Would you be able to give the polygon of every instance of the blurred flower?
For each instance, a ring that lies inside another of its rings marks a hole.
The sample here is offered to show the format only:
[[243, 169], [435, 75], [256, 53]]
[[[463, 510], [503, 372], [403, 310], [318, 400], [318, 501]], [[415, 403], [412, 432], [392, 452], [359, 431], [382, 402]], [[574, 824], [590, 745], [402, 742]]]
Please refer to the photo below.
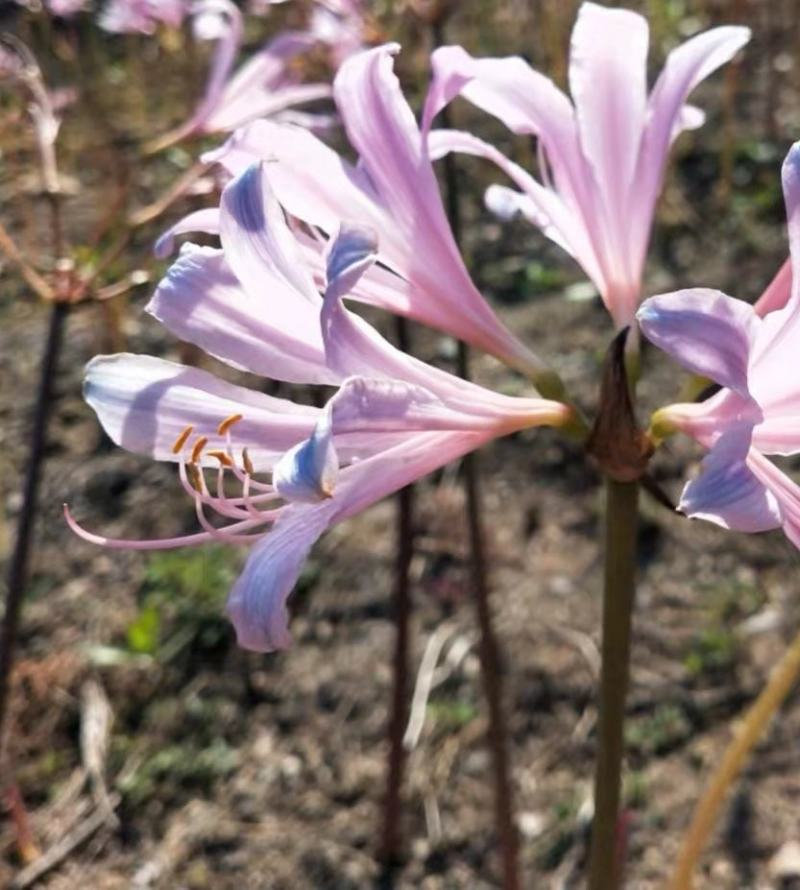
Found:
[[781, 527], [792, 542], [800, 548], [800, 488], [764, 455], [791, 455], [800, 453], [800, 378], [796, 372], [800, 340], [800, 172], [800, 143], [795, 143], [783, 165], [783, 184], [788, 216], [792, 284], [788, 302], [761, 318], [753, 306], [710, 289], [690, 289], [646, 299], [637, 315], [644, 335], [690, 370], [720, 384], [724, 389], [703, 403], [671, 405], [654, 415], [654, 429], [666, 432], [676, 429], [688, 433], [709, 450], [700, 476], [686, 485], [679, 508], [689, 516], [702, 518], [731, 529], [754, 532]]
[[[542, 362], [502, 325], [469, 276], [449, 225], [431, 161], [436, 155], [435, 134], [419, 129], [393, 71], [393, 57], [400, 47], [389, 45], [359, 53], [344, 62], [334, 82], [334, 98], [351, 144], [359, 154], [358, 164], [352, 165], [307, 131], [262, 120], [238, 131], [221, 150], [207, 154], [205, 159], [218, 161], [234, 176], [260, 158], [270, 164], [270, 180], [281, 204], [291, 215], [331, 236], [342, 218], [356, 218], [380, 232], [379, 265], [369, 271], [350, 293], [350, 297], [426, 323], [492, 354], [536, 380], [548, 373]], [[314, 266], [318, 280], [322, 277], [324, 242], [307, 237], [303, 239], [306, 260]]]
[[108, 31], [116, 33], [132, 33], [152, 34], [159, 23], [175, 28], [180, 27], [189, 9], [189, 0], [109, 0], [99, 19], [100, 26]]
[[311, 16], [310, 31], [320, 42], [326, 44], [330, 49], [334, 67], [338, 69], [347, 58], [363, 48], [365, 31], [362, 4], [359, 0], [318, 0], [313, 9]]
[[331, 88], [323, 83], [301, 84], [290, 64], [299, 55], [310, 50], [318, 42], [311, 34], [300, 32], [286, 32], [277, 36], [232, 75], [232, 70], [242, 41], [243, 25], [241, 11], [229, 0], [201, 0], [193, 6], [193, 29], [197, 39], [217, 42], [204, 95], [192, 117], [184, 124], [157, 141], [151, 148], [159, 149], [194, 134], [231, 131], [242, 125], [258, 118], [277, 115], [299, 105], [329, 97]]
[[87, 9], [88, 0], [46, 0], [46, 7], [51, 14], [58, 17], [67, 18], [71, 17]]
[[[225, 187], [218, 219], [222, 250], [186, 245], [152, 300], [148, 310], [182, 340], [192, 342], [228, 364], [277, 379], [339, 385], [325, 409], [312, 408], [228, 384], [203, 371], [146, 356], [121, 355], [96, 358], [88, 367], [85, 395], [112, 440], [130, 450], [178, 463], [181, 483], [195, 505], [202, 533], [153, 541], [112, 540], [85, 532], [66, 512], [69, 523], [83, 538], [108, 547], [155, 549], [218, 540], [255, 545], [228, 603], [241, 646], [262, 651], [288, 645], [286, 601], [313, 543], [328, 528], [414, 480], [501, 435], [532, 426], [566, 423], [570, 410], [556, 401], [502, 396], [427, 365], [395, 349], [366, 322], [345, 309], [341, 301], [378, 257], [374, 232], [362, 226], [343, 224], [327, 250], [322, 298], [268, 183], [265, 165], [253, 165]], [[226, 493], [226, 481], [236, 479], [242, 490], [235, 498]], [[228, 524], [212, 526], [206, 511], [213, 511]], [[216, 467], [216, 485], [207, 480], [208, 469]]]
[[22, 90], [28, 102], [27, 111], [32, 122], [39, 156], [43, 190], [52, 195], [62, 191], [56, 163], [55, 146], [61, 123], [57, 110], [66, 106], [76, 97], [74, 91], [63, 89], [54, 94], [46, 87], [38, 61], [28, 47], [13, 35], [4, 33], [0, 37], [0, 82], [6, 79]]
[[671, 52], [649, 96], [647, 90], [648, 25], [640, 15], [587, 2], [581, 5], [571, 39], [569, 78], [572, 101], [547, 78], [529, 67], [521, 58], [475, 59], [458, 46], [443, 47], [433, 54], [434, 81], [426, 114], [431, 118], [459, 94], [502, 121], [513, 133], [534, 135], [538, 140], [540, 180], [534, 179], [494, 149], [458, 133], [447, 148], [488, 158], [498, 164], [520, 190], [493, 185], [486, 194], [487, 205], [501, 217], [524, 216], [575, 258], [596, 285], [618, 328], [630, 324], [641, 296], [641, 280], [656, 202], [661, 188], [669, 148], [681, 131], [701, 126], [705, 115], [685, 101], [695, 86], [733, 56], [750, 38], [749, 28], [728, 26], [716, 28], [694, 37]]

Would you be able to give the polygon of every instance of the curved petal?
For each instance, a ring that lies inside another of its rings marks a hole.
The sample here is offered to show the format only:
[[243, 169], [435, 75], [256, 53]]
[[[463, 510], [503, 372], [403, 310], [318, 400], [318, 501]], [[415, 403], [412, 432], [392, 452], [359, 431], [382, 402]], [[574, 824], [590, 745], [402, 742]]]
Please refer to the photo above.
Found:
[[280, 496], [291, 502], [308, 503], [316, 503], [332, 496], [335, 488], [339, 470], [339, 460], [334, 445], [331, 412], [326, 409], [309, 439], [295, 446], [287, 452], [275, 466], [273, 472], [273, 486]]
[[783, 264], [754, 305], [755, 313], [761, 317], [782, 308], [788, 303], [793, 284], [792, 261], [790, 257]]
[[[235, 414], [243, 416], [233, 429], [236, 448], [247, 447], [252, 461], [259, 471], [269, 470], [285, 451], [310, 436], [321, 411], [223, 382], [207, 372], [148, 356], [121, 355], [95, 357], [87, 366], [84, 387], [84, 397], [97, 414], [105, 431], [115, 443], [131, 451], [167, 461], [178, 461], [173, 445], [187, 426], [192, 426], [194, 436], [207, 437], [209, 449], [225, 449], [225, 437], [218, 433], [218, 424]], [[206, 459], [207, 464], [216, 465], [212, 459]]]
[[[220, 233], [227, 260], [240, 282], [254, 294], [266, 289], [264, 285], [274, 279], [280, 281], [296, 294], [295, 304], [307, 303], [315, 309], [319, 309], [319, 297], [310, 275], [304, 266], [294, 237], [289, 229], [267, 178], [265, 164], [252, 164], [224, 189], [220, 211]], [[282, 311], [291, 310], [292, 306], [283, 306]]]
[[359, 153], [360, 163], [392, 220], [393, 230], [389, 239], [384, 239], [384, 229], [379, 227], [381, 260], [401, 274], [432, 302], [449, 309], [453, 320], [447, 330], [528, 373], [536, 374], [543, 369], [542, 363], [503, 327], [470, 278], [462, 260], [449, 225], [425, 143], [393, 70], [393, 57], [399, 48], [395, 45], [387, 45], [352, 56], [342, 66], [334, 82], [334, 93], [349, 139]]
[[286, 602], [299, 576], [302, 565], [316, 540], [331, 525], [355, 514], [424, 475], [480, 446], [489, 436], [469, 433], [422, 433], [408, 438], [400, 444], [372, 458], [343, 469], [333, 497], [317, 504], [293, 504], [283, 510], [274, 528], [256, 545], [229, 597], [228, 612], [235, 626], [239, 644], [245, 648], [263, 652], [286, 647], [290, 642]]
[[[681, 124], [688, 121], [684, 111], [687, 98], [698, 84], [735, 55], [750, 39], [750, 30], [744, 27], [726, 26], [712, 29], [694, 37], [671, 51], [650, 95], [648, 103], [648, 119], [642, 139], [642, 144], [636, 171], [634, 200], [630, 208], [632, 231], [639, 233], [637, 252], [642, 256], [646, 250], [652, 218], [662, 183], [666, 158], [670, 145], [679, 133]], [[690, 115], [688, 122], [696, 123]]]
[[269, 167], [270, 183], [281, 205], [293, 216], [330, 234], [334, 232], [343, 218], [351, 218], [372, 226], [381, 234], [382, 243], [391, 236], [392, 227], [386, 214], [378, 207], [365, 175], [344, 161], [318, 138], [301, 127], [267, 121], [257, 121], [236, 132], [222, 147], [203, 156], [204, 161], [220, 163], [233, 175], [239, 175], [256, 161], [266, 161]]
[[697, 479], [687, 483], [678, 508], [689, 517], [705, 519], [722, 527], [745, 532], [759, 532], [780, 527], [782, 516], [776, 497], [754, 474], [746, 461], [750, 450], [751, 428], [745, 424], [733, 428], [720, 437], [704, 460], [702, 473]]
[[236, 630], [238, 644], [245, 649], [264, 652], [286, 648], [291, 642], [286, 601], [299, 576], [302, 567], [314, 543], [329, 526], [335, 508], [330, 501], [321, 507], [306, 505], [293, 506], [284, 510], [274, 527], [251, 551], [242, 573], [229, 594], [227, 612]]
[[613, 240], [619, 251], [624, 251], [629, 202], [638, 198], [631, 191], [645, 118], [647, 99], [646, 77], [649, 31], [646, 20], [642, 16], [627, 10], [605, 8], [589, 1], [581, 5], [573, 31], [570, 47], [569, 80], [583, 153], [592, 166], [613, 230]]
[[202, 232], [207, 234], [218, 235], [220, 231], [220, 213], [218, 207], [202, 209], [188, 214], [163, 233], [157, 241], [154, 247], [154, 253], [157, 258], [164, 259], [170, 255], [174, 249], [176, 237], [183, 234]]
[[200, 347], [206, 352], [234, 367], [274, 379], [297, 383], [337, 383], [341, 378], [327, 367], [319, 322], [319, 308], [309, 312], [291, 312], [291, 305], [301, 299], [281, 279], [275, 280], [265, 273], [260, 290], [256, 294], [244, 289], [230, 268], [223, 251], [189, 244], [185, 246], [156, 289], [146, 309], [177, 337]]
[[655, 345], [666, 352], [688, 369], [733, 390], [747, 399], [750, 395], [748, 375], [752, 348], [762, 323], [750, 305], [714, 290], [698, 288], [685, 290], [653, 297], [644, 302], [636, 316], [644, 333]]

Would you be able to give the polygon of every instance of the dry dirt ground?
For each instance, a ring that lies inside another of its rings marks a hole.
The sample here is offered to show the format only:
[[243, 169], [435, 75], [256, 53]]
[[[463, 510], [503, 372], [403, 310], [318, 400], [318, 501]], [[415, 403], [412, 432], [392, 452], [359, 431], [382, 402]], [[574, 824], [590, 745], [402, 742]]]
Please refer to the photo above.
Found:
[[[12, 751], [36, 842], [44, 850], [87, 818], [93, 793], [80, 787], [81, 731], [106, 699], [114, 720], [102, 767], [110, 794], [119, 796], [118, 824], [101, 827], [40, 883], [51, 890], [142, 888], [357, 889], [381, 885], [375, 858], [384, 775], [390, 672], [394, 503], [389, 500], [330, 532], [316, 548], [291, 603], [294, 645], [285, 653], [257, 656], [237, 650], [221, 608], [240, 556], [217, 548], [159, 557], [100, 551], [73, 538], [60, 517], [64, 500], [92, 528], [132, 537], [189, 531], [193, 515], [172, 470], [119, 451], [107, 442], [80, 396], [81, 368], [106, 339], [103, 313], [89, 305], [72, 312], [58, 381], [13, 700]], [[526, 887], [572, 887], [582, 867], [593, 755], [599, 614], [601, 493], [597, 475], [576, 448], [550, 432], [534, 431], [500, 441], [480, 455], [497, 634], [502, 644], [512, 763]], [[693, 805], [735, 722], [800, 624], [797, 554], [779, 534], [743, 537], [687, 520], [644, 498], [624, 793], [630, 817], [628, 888], [650, 890], [665, 879]], [[414, 563], [413, 671], [432, 642], [444, 641], [437, 678], [409, 764], [405, 806], [406, 860], [396, 876], [396, 888], [497, 888], [489, 762], [459, 471], [454, 467], [419, 485]], [[647, 288], [651, 293], [684, 284], [710, 284], [752, 300], [785, 255], [778, 176], [781, 157], [800, 124], [795, 57], [763, 60], [790, 5], [769, 4], [776, 18], [764, 25], [758, 6], [739, 5], [759, 28], [752, 60], [702, 94], [712, 117], [705, 131], [684, 141], [662, 206]], [[580, 295], [580, 275], [524, 226], [500, 227], [481, 211], [480, 192], [489, 171], [462, 166], [467, 235], [465, 248], [476, 276], [509, 324], [555, 364], [578, 399], [591, 411], [603, 348], [613, 332], [597, 300], [564, 299]], [[800, 702], [793, 696], [760, 745], [705, 857], [697, 887], [730, 890], [780, 887], [769, 863], [783, 844], [800, 839]], [[0, 553], [8, 552], [13, 534], [45, 315], [8, 271], [0, 280], [0, 448], [3, 454]], [[143, 312], [147, 287], [131, 298], [122, 326], [129, 350], [180, 359], [186, 353]], [[84, 188], [67, 206], [80, 240], [105, 198], [100, 186], [109, 155], [99, 150], [71, 168]], [[41, 220], [21, 193], [9, 127], [4, 134], [3, 220], [32, 241]], [[679, 392], [676, 370], [648, 349], [640, 393], [641, 415]], [[700, 455], [689, 444], [676, 440], [656, 455], [653, 473], [673, 498]], [[475, 360], [476, 377], [507, 392], [524, 392], [524, 385], [487, 359]], [[416, 330], [417, 354], [448, 367], [453, 351], [442, 338]], [[19, 870], [9, 821], [0, 824], [0, 887]], [[122, 263], [145, 263], [148, 235], [140, 237]], [[77, 128], [66, 133], [73, 162], [89, 141]], [[706, 4], [713, 20], [732, 19], [727, 4]], [[462, 127], [476, 120], [462, 107]], [[482, 119], [482, 133], [499, 135]]]

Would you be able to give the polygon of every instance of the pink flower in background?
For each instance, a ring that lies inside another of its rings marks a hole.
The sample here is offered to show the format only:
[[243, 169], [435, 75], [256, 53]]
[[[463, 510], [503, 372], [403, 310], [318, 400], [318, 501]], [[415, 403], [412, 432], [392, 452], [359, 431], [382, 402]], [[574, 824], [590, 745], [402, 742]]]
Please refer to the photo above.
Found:
[[331, 87], [321, 83], [301, 84], [291, 68], [292, 61], [315, 46], [316, 40], [311, 34], [300, 32], [286, 32], [273, 39], [233, 74], [233, 68], [242, 42], [243, 24], [241, 12], [230, 0], [201, 0], [193, 6], [193, 28], [197, 39], [217, 42], [205, 91], [195, 112], [187, 122], [157, 141], [153, 148], [161, 148], [194, 134], [231, 131], [244, 124], [261, 117], [279, 115], [296, 106], [330, 97]]
[[[345, 223], [334, 235], [325, 256], [323, 297], [266, 179], [267, 164], [249, 167], [225, 188], [218, 218], [221, 250], [186, 245], [147, 309], [176, 335], [233, 366], [279, 379], [339, 385], [325, 409], [304, 406], [223, 382], [207, 372], [147, 356], [122, 355], [96, 358], [88, 367], [85, 394], [111, 439], [129, 450], [178, 463], [181, 483], [193, 501], [202, 531], [187, 536], [150, 541], [113, 540], [84, 531], [67, 512], [69, 524], [85, 539], [109, 547], [156, 549], [218, 540], [255, 546], [230, 596], [229, 609], [241, 646], [263, 651], [288, 645], [286, 601], [313, 543], [325, 530], [425, 474], [502, 435], [533, 426], [566, 423], [570, 410], [556, 401], [502, 396], [425, 364], [393, 348], [371, 326], [345, 309], [341, 301], [379, 256], [372, 230]], [[236, 497], [226, 493], [225, 481], [237, 480], [242, 489]], [[225, 524], [213, 526], [207, 514], [215, 513]]]
[[363, 48], [365, 33], [362, 3], [357, 0], [318, 0], [311, 13], [310, 31], [321, 42], [329, 47], [334, 67], [338, 69], [345, 60]]
[[[470, 278], [452, 234], [441, 199], [431, 157], [435, 135], [419, 129], [393, 71], [393, 57], [399, 48], [390, 44], [351, 56], [342, 66], [334, 82], [334, 98], [348, 136], [359, 157], [357, 165], [350, 164], [312, 134], [300, 128], [261, 120], [237, 132], [222, 149], [205, 156], [222, 164], [235, 176], [257, 159], [269, 162], [271, 183], [282, 206], [290, 215], [332, 236], [342, 218], [356, 218], [379, 233], [379, 267], [372, 267], [353, 288], [350, 297], [426, 323], [492, 354], [535, 379], [547, 374], [542, 362], [502, 324]], [[320, 281], [324, 270], [323, 241], [303, 238], [304, 253]]]
[[65, 18], [69, 18], [87, 9], [88, 4], [88, 0], [46, 0], [46, 7], [51, 14], [57, 17]]
[[188, 0], [109, 0], [99, 19], [100, 26], [107, 31], [115, 33], [133, 33], [152, 34], [158, 25], [162, 24], [175, 28], [180, 27], [189, 9]]
[[779, 273], [778, 284], [789, 282], [790, 294], [781, 307], [761, 317], [751, 305], [709, 289], [690, 289], [654, 297], [644, 302], [637, 315], [644, 334], [688, 369], [718, 382], [724, 389], [704, 403], [672, 405], [656, 413], [655, 426], [684, 431], [709, 449], [701, 475], [686, 485], [679, 507], [683, 512], [732, 529], [753, 532], [781, 527], [794, 544], [800, 548], [800, 488], [764, 455], [791, 455], [800, 453], [800, 286], [800, 142], [790, 150], [783, 168], [783, 183], [788, 217], [791, 271]]
[[575, 258], [597, 287], [618, 328], [631, 323], [640, 299], [643, 270], [656, 203], [661, 189], [669, 148], [681, 131], [702, 125], [703, 112], [685, 103], [688, 96], [699, 83], [735, 55], [751, 36], [748, 28], [727, 26], [705, 31], [672, 51], [649, 96], [647, 90], [648, 24], [639, 14], [586, 2], [581, 5], [571, 39], [569, 77], [572, 100], [519, 57], [475, 59], [458, 46], [444, 47], [433, 53], [434, 82], [426, 114], [430, 119], [458, 94], [499, 119], [513, 132], [537, 137], [540, 179], [534, 179], [490, 147], [468, 138], [451, 149], [491, 158], [508, 174], [518, 189], [492, 185], [486, 194], [487, 205], [503, 218], [521, 214]]

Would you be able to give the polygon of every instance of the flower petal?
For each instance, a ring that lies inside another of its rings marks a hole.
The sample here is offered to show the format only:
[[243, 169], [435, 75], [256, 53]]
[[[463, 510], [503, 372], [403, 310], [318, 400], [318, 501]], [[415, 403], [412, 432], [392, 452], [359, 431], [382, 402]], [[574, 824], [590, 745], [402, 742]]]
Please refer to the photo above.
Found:
[[720, 437], [704, 460], [702, 473], [697, 479], [688, 483], [682, 494], [679, 509], [691, 518], [701, 518], [726, 528], [746, 532], [759, 532], [780, 527], [782, 516], [776, 497], [754, 474], [746, 461], [750, 448], [751, 426], [739, 424]]
[[232, 589], [228, 599], [227, 612], [236, 629], [238, 644], [245, 649], [264, 652], [286, 648], [291, 642], [286, 601], [299, 576], [303, 564], [316, 540], [327, 528], [335, 511], [332, 501], [320, 506], [296, 505], [284, 511], [274, 527], [251, 551], [242, 573]]
[[304, 303], [315, 309], [319, 308], [319, 297], [310, 275], [303, 264], [294, 236], [289, 229], [267, 178], [265, 164], [252, 164], [227, 186], [223, 192], [220, 213], [221, 240], [228, 262], [241, 283], [254, 294], [265, 290], [265, 281], [278, 280], [294, 292], [297, 297], [281, 307], [282, 312], [291, 311]]
[[485, 434], [451, 433], [422, 433], [406, 437], [403, 442], [372, 458], [342, 469], [333, 497], [317, 504], [292, 504], [283, 511], [275, 526], [254, 548], [229, 597], [228, 612], [236, 628], [238, 643], [245, 648], [263, 652], [285, 647], [290, 643], [286, 602], [299, 576], [302, 565], [317, 538], [334, 523], [350, 517], [424, 475], [478, 447], [491, 436]]
[[709, 30], [692, 38], [671, 51], [651, 93], [648, 104], [648, 120], [643, 136], [635, 180], [637, 190], [630, 208], [631, 217], [629, 223], [632, 232], [638, 233], [637, 253], [643, 257], [646, 250], [653, 213], [662, 184], [667, 153], [671, 144], [686, 123], [696, 124], [696, 115], [685, 115], [686, 99], [699, 83], [732, 58], [750, 39], [749, 28], [734, 26], [724, 26]]
[[355, 219], [380, 231], [383, 242], [391, 235], [392, 227], [386, 213], [377, 206], [365, 174], [346, 162], [314, 135], [299, 127], [258, 120], [232, 135], [222, 148], [204, 155], [202, 160], [220, 163], [233, 175], [239, 175], [255, 162], [263, 160], [269, 164], [270, 185], [281, 204], [289, 214], [330, 234], [334, 233], [343, 218]]
[[263, 276], [261, 289], [255, 294], [244, 289], [228, 265], [223, 251], [189, 244], [185, 246], [158, 286], [146, 309], [180, 339], [193, 343], [208, 353], [235, 367], [270, 378], [298, 383], [337, 383], [340, 378], [327, 367], [319, 323], [319, 308], [309, 310], [284, 280], [271, 277], [268, 271]]
[[220, 213], [218, 207], [202, 209], [188, 214], [163, 233], [156, 242], [154, 249], [155, 256], [160, 259], [165, 259], [174, 251], [175, 239], [178, 235], [190, 233], [202, 232], [207, 234], [218, 235], [220, 230]]
[[653, 297], [645, 301], [637, 313], [637, 318], [644, 333], [654, 344], [669, 354], [692, 372], [705, 376], [745, 397], [749, 397], [748, 371], [752, 347], [759, 330], [760, 320], [750, 305], [714, 290], [695, 288]]
[[329, 409], [323, 413], [309, 439], [293, 447], [275, 466], [273, 472], [273, 486], [282, 497], [291, 502], [314, 503], [332, 497], [339, 471], [339, 463], [333, 440], [331, 413]]
[[572, 35], [570, 50], [569, 79], [583, 152], [593, 167], [618, 250], [624, 250], [624, 236], [627, 231], [628, 205], [639, 197], [631, 191], [645, 118], [647, 95], [646, 75], [649, 34], [646, 19], [628, 10], [605, 8], [589, 1], [581, 5]]
[[131, 451], [151, 456], [159, 460], [176, 461], [180, 458], [173, 451], [173, 445], [187, 426], [192, 426], [194, 435], [208, 438], [208, 449], [225, 449], [226, 441], [217, 431], [220, 422], [239, 413], [244, 418], [234, 426], [236, 448], [246, 447], [257, 470], [268, 470], [287, 450], [310, 436], [320, 413], [319, 409], [299, 405], [221, 381], [207, 372], [148, 356], [121, 355], [95, 357], [87, 366], [84, 387], [84, 397], [97, 414], [105, 431], [115, 443]]

